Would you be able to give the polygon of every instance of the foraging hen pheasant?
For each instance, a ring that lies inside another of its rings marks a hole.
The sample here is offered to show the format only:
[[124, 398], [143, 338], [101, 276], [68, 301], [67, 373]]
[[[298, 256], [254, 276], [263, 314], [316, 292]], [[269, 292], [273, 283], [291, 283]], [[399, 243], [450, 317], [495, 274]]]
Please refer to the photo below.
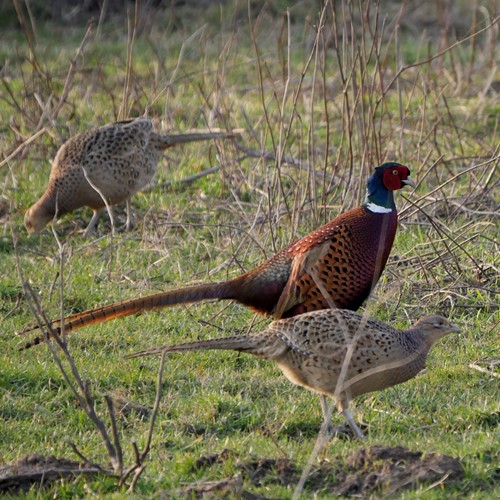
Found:
[[[193, 286], [120, 302], [75, 314], [64, 319], [64, 331], [68, 332], [90, 325], [150, 310], [209, 299], [231, 299], [250, 307], [260, 314], [269, 315], [275, 318], [290, 317], [306, 312], [334, 307], [353, 310], [358, 309], [376, 284], [383, 270], [392, 247], [397, 227], [398, 218], [393, 193], [406, 185], [415, 186], [407, 167], [396, 163], [386, 163], [376, 169], [368, 180], [365, 204], [344, 213], [278, 253], [256, 268], [228, 281]], [[42, 337], [37, 337], [23, 348], [28, 348], [43, 341]], [[56, 320], [53, 324], [60, 333], [60, 321]], [[35, 327], [21, 333], [32, 331]]]
[[331, 397], [344, 416], [357, 437], [363, 439], [363, 434], [349, 412], [350, 401], [359, 395], [394, 386], [415, 377], [424, 367], [429, 350], [441, 337], [460, 330], [441, 316], [429, 315], [422, 318], [406, 331], [396, 330], [381, 322], [349, 310], [330, 309], [311, 312], [271, 323], [264, 332], [181, 344], [145, 350], [128, 356], [135, 357], [170, 352], [225, 349], [248, 353], [263, 359], [276, 361], [285, 376], [292, 382], [319, 394], [324, 417], [324, 429], [330, 429], [330, 423], [326, 397]]
[[40, 231], [53, 219], [83, 206], [88, 206], [95, 212], [84, 234], [86, 236], [91, 232], [105, 207], [126, 201], [127, 210], [126, 229], [131, 229], [132, 223], [131, 197], [151, 182], [157, 170], [157, 164], [164, 150], [175, 145], [195, 141], [234, 137], [232, 133], [220, 132], [206, 132], [164, 135], [153, 132], [151, 122], [147, 117], [118, 122], [83, 132], [69, 139], [59, 150], [53, 162], [48, 185], [45, 192], [39, 200], [26, 211], [24, 222], [28, 233], [32, 234]]

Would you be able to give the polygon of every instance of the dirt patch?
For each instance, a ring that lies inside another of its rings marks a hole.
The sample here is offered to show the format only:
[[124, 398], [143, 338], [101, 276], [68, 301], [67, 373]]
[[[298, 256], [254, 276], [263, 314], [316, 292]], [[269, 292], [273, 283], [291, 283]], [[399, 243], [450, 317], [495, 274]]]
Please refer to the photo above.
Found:
[[230, 450], [224, 449], [222, 452], [200, 457], [195, 463], [192, 468], [192, 471], [201, 469], [202, 468], [209, 467], [215, 464], [223, 464], [229, 457], [232, 454]]
[[300, 477], [300, 473], [296, 466], [290, 460], [282, 458], [278, 459], [267, 458], [239, 464], [239, 467], [246, 478], [248, 478], [252, 485], [259, 486], [270, 483], [278, 483], [284, 486], [296, 483]]
[[424, 456], [422, 452], [414, 452], [401, 447], [392, 447], [374, 446], [370, 448], [358, 450], [347, 459], [347, 468], [345, 478], [334, 488], [337, 494], [347, 496], [371, 493], [377, 491], [383, 492], [386, 496], [392, 494], [399, 490], [414, 487], [422, 483], [432, 483], [439, 482], [444, 484], [462, 479], [464, 475], [463, 467], [457, 459], [446, 455], [431, 453]]
[[12, 493], [20, 491], [27, 491], [35, 484], [41, 486], [45, 486], [59, 479], [70, 476], [85, 474], [89, 475], [106, 472], [105, 471], [92, 465], [73, 461], [65, 459], [60, 459], [53, 456], [45, 456], [37, 454], [32, 454], [24, 457], [11, 464], [0, 466], [0, 492], [8, 492]]
[[[360, 449], [348, 457], [346, 461], [324, 462], [312, 469], [304, 487], [306, 495], [318, 492], [329, 493], [339, 496], [352, 496], [364, 498], [376, 494], [390, 495], [402, 489], [413, 488], [422, 483], [432, 484], [436, 483], [443, 484], [461, 480], [464, 475], [462, 466], [458, 460], [449, 456], [432, 453], [426, 455], [400, 447], [375, 446], [365, 449]], [[246, 499], [265, 499], [261, 495], [251, 492], [248, 488], [274, 484], [293, 487], [299, 482], [302, 472], [295, 463], [287, 459], [262, 458], [264, 459], [240, 460], [237, 475], [218, 481], [198, 481], [178, 492], [191, 498], [205, 498], [227, 496], [235, 496]], [[85, 474], [108, 473], [94, 465], [35, 454], [26, 456], [11, 464], [0, 467], [0, 492], [10, 492], [27, 491], [35, 484], [45, 486], [61, 478]], [[198, 458], [194, 468], [206, 468], [223, 463], [236, 454], [226, 449], [220, 453]]]
[[217, 481], [200, 481], [192, 484], [179, 492], [180, 495], [198, 499], [199, 498], [210, 498], [233, 497], [244, 498], [243, 489], [243, 480], [241, 476], [238, 475], [233, 477]]
[[[425, 455], [418, 451], [412, 451], [402, 447], [375, 446], [365, 449], [360, 449], [348, 457], [346, 461], [325, 462], [312, 469], [304, 487], [306, 493], [312, 494], [316, 492], [330, 493], [339, 496], [352, 496], [364, 498], [376, 494], [390, 495], [402, 489], [414, 488], [420, 484], [448, 483], [462, 479], [464, 475], [462, 466], [458, 460], [449, 456], [432, 453]], [[278, 459], [264, 458], [256, 460], [240, 461], [238, 468], [240, 473], [236, 476], [217, 482], [199, 482], [191, 485], [181, 493], [199, 498], [231, 493], [244, 498], [264, 498], [243, 488], [244, 485], [258, 487], [268, 484], [279, 484], [285, 486], [294, 486], [299, 482], [302, 471], [290, 460], [284, 458]], [[198, 463], [208, 466], [223, 462], [228, 456], [228, 450], [224, 450], [221, 454], [199, 459]]]

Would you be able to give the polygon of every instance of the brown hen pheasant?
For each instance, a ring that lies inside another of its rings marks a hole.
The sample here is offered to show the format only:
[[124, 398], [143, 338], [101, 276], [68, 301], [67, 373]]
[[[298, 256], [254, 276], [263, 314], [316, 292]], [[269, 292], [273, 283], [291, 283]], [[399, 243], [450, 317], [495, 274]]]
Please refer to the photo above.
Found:
[[[208, 299], [231, 299], [250, 307], [258, 313], [276, 318], [291, 317], [305, 312], [335, 307], [353, 310], [358, 309], [376, 284], [383, 270], [392, 247], [397, 227], [398, 218], [393, 193], [406, 185], [415, 186], [407, 167], [396, 163], [387, 163], [377, 168], [367, 183], [366, 201], [363, 205], [348, 211], [276, 254], [256, 268], [228, 281], [197, 285], [120, 302], [75, 314], [64, 319], [64, 331], [68, 332], [90, 325], [121, 317], [184, 303], [190, 303]], [[38, 337], [24, 347], [40, 343], [43, 337]], [[60, 320], [52, 323], [60, 333]], [[37, 327], [23, 331], [25, 333]]]
[[153, 132], [151, 121], [145, 117], [131, 120], [119, 122], [83, 132], [69, 139], [59, 150], [53, 162], [48, 185], [45, 192], [39, 200], [26, 211], [24, 223], [29, 234], [40, 232], [53, 219], [83, 206], [88, 206], [95, 212], [84, 234], [86, 236], [92, 231], [106, 205], [111, 206], [125, 201], [127, 209], [126, 229], [131, 229], [133, 224], [130, 198], [150, 183], [156, 173], [158, 162], [164, 150], [178, 144], [211, 139], [235, 137], [232, 133], [220, 132], [207, 132], [164, 135]]
[[324, 417], [324, 430], [331, 430], [331, 424], [326, 397], [331, 397], [344, 416], [357, 437], [363, 439], [363, 434], [349, 412], [350, 401], [359, 395], [394, 386], [415, 377], [424, 367], [429, 350], [441, 337], [460, 330], [442, 316], [426, 315], [406, 331], [396, 330], [381, 322], [349, 310], [330, 309], [312, 312], [273, 322], [261, 333], [180, 344], [145, 350], [128, 356], [133, 357], [170, 352], [225, 349], [248, 353], [263, 359], [275, 361], [288, 379], [292, 382], [319, 394]]

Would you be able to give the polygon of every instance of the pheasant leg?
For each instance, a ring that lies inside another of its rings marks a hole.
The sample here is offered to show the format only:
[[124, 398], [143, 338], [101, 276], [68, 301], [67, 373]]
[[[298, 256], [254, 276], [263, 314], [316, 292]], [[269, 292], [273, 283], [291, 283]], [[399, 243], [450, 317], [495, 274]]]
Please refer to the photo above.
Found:
[[133, 229], [134, 225], [134, 220], [132, 208], [132, 204], [130, 199], [127, 199], [126, 204], [126, 211], [127, 215], [126, 222], [122, 229], [129, 231]]
[[354, 420], [351, 414], [347, 408], [342, 409], [342, 413], [353, 431], [358, 439], [363, 440], [364, 440], [365, 437], [363, 433], [359, 427]]
[[321, 426], [321, 431], [328, 437], [339, 436], [348, 437], [352, 437], [351, 428], [347, 426], [342, 425], [334, 426], [332, 420], [332, 411], [328, 405], [328, 398], [324, 395], [320, 395], [320, 401], [324, 420]]
[[102, 209], [98, 209], [94, 211], [93, 215], [88, 225], [83, 234], [83, 238], [87, 238], [94, 230], [97, 223], [101, 215], [102, 211]]

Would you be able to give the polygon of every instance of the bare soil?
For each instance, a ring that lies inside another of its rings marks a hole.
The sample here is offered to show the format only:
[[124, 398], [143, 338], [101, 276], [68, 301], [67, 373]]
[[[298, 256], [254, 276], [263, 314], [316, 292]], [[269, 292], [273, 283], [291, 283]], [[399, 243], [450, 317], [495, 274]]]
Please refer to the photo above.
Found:
[[[402, 489], [415, 487], [423, 483], [431, 485], [445, 485], [450, 482], [462, 480], [464, 473], [461, 463], [454, 457], [434, 453], [424, 454], [419, 451], [412, 451], [402, 447], [374, 446], [366, 449], [360, 449], [348, 457], [346, 461], [323, 462], [313, 470], [305, 484], [305, 490], [310, 493], [328, 493], [340, 496], [366, 498], [374, 494], [390, 495]], [[248, 499], [259, 499], [266, 498], [244, 489], [243, 485], [260, 486], [279, 483], [284, 486], [293, 486], [299, 482], [301, 472], [294, 462], [284, 458], [280, 459], [265, 458], [261, 459], [241, 461], [238, 467], [240, 473], [234, 476], [220, 481], [198, 482], [190, 485], [180, 492], [194, 498], [205, 498], [229, 494]], [[224, 450], [219, 454], [200, 458], [194, 467], [203, 468], [222, 463], [231, 455], [230, 451]]]

